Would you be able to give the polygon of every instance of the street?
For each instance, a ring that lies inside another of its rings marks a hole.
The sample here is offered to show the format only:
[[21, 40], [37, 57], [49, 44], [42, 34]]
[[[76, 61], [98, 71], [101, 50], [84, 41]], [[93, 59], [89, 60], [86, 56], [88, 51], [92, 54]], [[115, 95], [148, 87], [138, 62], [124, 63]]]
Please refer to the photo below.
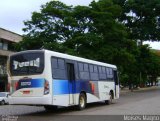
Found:
[[76, 115], [101, 115], [159, 115], [160, 113], [160, 107], [159, 103], [160, 97], [160, 90], [159, 88], [155, 88], [155, 89], [144, 90], [131, 92], [126, 92], [121, 94], [120, 99], [113, 102], [114, 103], [110, 105], [106, 105], [102, 102], [95, 103], [91, 104], [88, 104], [86, 109], [82, 111], [75, 111], [77, 110], [73, 107], [65, 108], [60, 108], [56, 111], [52, 112], [47, 112], [43, 107], [29, 106], [18, 106], [10, 105], [0, 106], [0, 115], [4, 116], [5, 115], [23, 116], [27, 117], [32, 116], [35, 118], [37, 118], [41, 119], [41, 117], [50, 117], [51, 119], [56, 116], [63, 115], [67, 115], [71, 116]]

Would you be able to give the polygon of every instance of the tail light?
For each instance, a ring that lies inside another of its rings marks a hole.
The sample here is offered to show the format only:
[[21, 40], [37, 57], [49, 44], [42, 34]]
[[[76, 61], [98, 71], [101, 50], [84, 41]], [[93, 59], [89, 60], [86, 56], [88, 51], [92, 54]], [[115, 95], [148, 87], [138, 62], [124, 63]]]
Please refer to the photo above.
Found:
[[14, 89], [17, 90], [18, 88], [18, 82], [15, 82], [14, 85]]
[[95, 92], [95, 87], [94, 83], [90, 82], [91, 90], [94, 95]]
[[44, 85], [44, 95], [50, 94], [49, 93], [49, 83], [46, 79]]
[[10, 88], [11, 86], [9, 82], [7, 86], [7, 91], [10, 92]]

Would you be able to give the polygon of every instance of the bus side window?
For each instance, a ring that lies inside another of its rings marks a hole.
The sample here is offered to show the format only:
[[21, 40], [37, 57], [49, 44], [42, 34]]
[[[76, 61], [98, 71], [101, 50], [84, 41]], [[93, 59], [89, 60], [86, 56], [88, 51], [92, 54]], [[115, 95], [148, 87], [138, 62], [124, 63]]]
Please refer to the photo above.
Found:
[[88, 64], [84, 64], [84, 71], [87, 72], [89, 71]]
[[113, 80], [114, 77], [113, 70], [114, 69], [110, 68], [110, 78]]
[[99, 66], [98, 68], [99, 72], [99, 76], [100, 80], [106, 80], [107, 79], [105, 67]]
[[52, 70], [53, 68], [56, 69], [58, 68], [58, 61], [57, 63], [58, 59], [56, 58], [52, 58]]
[[113, 80], [113, 69], [111, 68], [106, 68], [107, 79], [112, 80]]
[[88, 68], [88, 64], [84, 63], [80, 63], [79, 61], [78, 65], [79, 71], [79, 76], [81, 80], [90, 80], [89, 69]]
[[98, 69], [96, 65], [94, 65], [94, 72], [97, 73], [98, 73]]
[[95, 81], [99, 80], [98, 75], [97, 66], [93, 65], [89, 65], [90, 78], [91, 80], [95, 80]]
[[93, 65], [89, 65], [90, 74], [91, 73], [95, 72], [94, 71]]
[[66, 79], [67, 77], [66, 76], [65, 67], [65, 63], [64, 59], [54, 58], [51, 59], [52, 69], [52, 77], [55, 79]]
[[65, 63], [63, 59], [58, 59], [58, 65], [59, 69], [65, 69]]

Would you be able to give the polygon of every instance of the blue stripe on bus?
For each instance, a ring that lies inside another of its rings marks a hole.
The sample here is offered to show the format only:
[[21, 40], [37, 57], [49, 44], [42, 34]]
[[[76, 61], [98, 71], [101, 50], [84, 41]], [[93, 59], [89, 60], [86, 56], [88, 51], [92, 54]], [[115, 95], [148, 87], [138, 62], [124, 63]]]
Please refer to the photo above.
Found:
[[44, 87], [44, 81], [46, 80], [39, 78], [41, 79], [25, 79], [19, 80], [18, 85], [18, 89], [27, 88], [35, 88]]
[[84, 91], [88, 93], [92, 93], [91, 88], [90, 82], [88, 81], [73, 81], [71, 84], [71, 81], [65, 80], [53, 80], [53, 95], [67, 94], [71, 94], [80, 93], [80, 91]]
[[53, 93], [54, 95], [63, 94], [69, 94], [69, 87], [68, 89], [69, 85], [68, 86], [69, 82], [66, 80], [53, 80]]

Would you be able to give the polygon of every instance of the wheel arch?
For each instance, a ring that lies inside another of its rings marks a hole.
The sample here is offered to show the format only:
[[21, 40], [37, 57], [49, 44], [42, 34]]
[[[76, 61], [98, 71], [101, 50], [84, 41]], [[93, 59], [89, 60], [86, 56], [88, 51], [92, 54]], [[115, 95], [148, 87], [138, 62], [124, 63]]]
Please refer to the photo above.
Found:
[[112, 90], [111, 89], [109, 94], [111, 94], [113, 100], [114, 98], [114, 91]]
[[86, 91], [81, 91], [79, 95], [83, 93], [84, 94], [86, 99], [86, 104], [87, 102], [87, 96]]

